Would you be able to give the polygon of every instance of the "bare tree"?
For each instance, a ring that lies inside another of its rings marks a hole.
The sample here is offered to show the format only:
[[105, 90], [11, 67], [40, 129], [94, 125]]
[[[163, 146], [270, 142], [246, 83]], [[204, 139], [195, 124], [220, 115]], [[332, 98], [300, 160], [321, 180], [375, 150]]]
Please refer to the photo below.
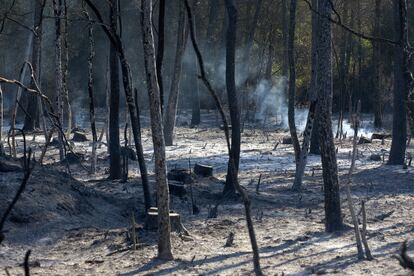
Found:
[[173, 259], [171, 247], [170, 234], [171, 229], [169, 213], [169, 192], [167, 180], [167, 172], [165, 152], [165, 145], [162, 120], [160, 98], [160, 92], [158, 84], [156, 69], [156, 63], [152, 25], [152, 0], [142, 0], [141, 5], [141, 24], [143, 36], [144, 57], [148, 92], [150, 103], [151, 126], [155, 160], [155, 173], [157, 186], [158, 220], [158, 257], [162, 259], [169, 260]]
[[325, 198], [325, 214], [326, 218], [325, 222], [326, 232], [332, 232], [342, 229], [342, 222], [340, 202], [339, 185], [338, 172], [335, 148], [333, 137], [331, 113], [332, 103], [332, 44], [331, 27], [329, 19], [332, 9], [330, 0], [320, 0], [320, 12], [321, 16], [319, 24], [319, 36], [318, 59], [319, 74], [318, 77], [318, 103], [320, 143], [321, 155], [323, 171], [324, 188]]
[[404, 63], [408, 59], [404, 57], [405, 53], [404, 47], [402, 44], [405, 36], [404, 32], [406, 31], [403, 26], [404, 22], [404, 19], [401, 15], [400, 9], [403, 9], [402, 4], [406, 0], [393, 0], [394, 28], [395, 36], [395, 40], [401, 43], [394, 48], [394, 79], [393, 102], [393, 117], [392, 142], [388, 164], [393, 165], [403, 165], [405, 161], [406, 144], [407, 134], [407, 123], [406, 110], [407, 98], [409, 91], [408, 79], [406, 79], [404, 67]]

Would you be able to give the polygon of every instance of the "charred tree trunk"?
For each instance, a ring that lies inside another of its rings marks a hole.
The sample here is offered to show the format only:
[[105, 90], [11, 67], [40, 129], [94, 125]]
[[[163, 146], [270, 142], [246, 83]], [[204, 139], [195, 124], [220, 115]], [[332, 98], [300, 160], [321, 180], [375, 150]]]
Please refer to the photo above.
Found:
[[294, 150], [295, 157], [296, 169], [298, 166], [300, 153], [301, 151], [297, 134], [295, 120], [295, 105], [296, 83], [296, 79], [295, 56], [294, 52], [295, 50], [295, 36], [296, 16], [296, 12], [297, 0], [291, 0], [290, 9], [289, 29], [288, 42], [288, 53], [289, 75], [289, 81], [288, 114], [288, 122]]
[[414, 48], [410, 44], [409, 38], [408, 19], [408, 8], [406, 0], [399, 0], [400, 27], [401, 37], [400, 43], [402, 48], [403, 55], [403, 87], [404, 95], [406, 92], [407, 102], [407, 113], [409, 117], [409, 121], [411, 136], [413, 135], [414, 129], [414, 78], [411, 63], [414, 59]]
[[182, 70], [182, 63], [183, 57], [185, 50], [188, 33], [185, 27], [185, 13], [183, 3], [184, 2], [180, 1], [179, 6], [179, 17], [177, 35], [177, 42], [175, 59], [174, 64], [174, 68], [172, 77], [170, 91], [167, 105], [166, 110], [164, 116], [164, 133], [166, 146], [173, 146], [174, 131], [176, 120], [178, 98], [180, 87], [180, 81]]
[[[406, 105], [408, 93], [407, 86], [404, 74], [404, 49], [403, 45], [399, 45], [394, 48], [394, 79], [393, 102], [393, 119], [392, 138], [392, 142], [388, 164], [391, 165], [403, 165], [405, 161], [405, 157], [407, 133]], [[400, 17], [401, 0], [393, 0], [394, 25], [394, 29], [396, 40], [402, 42], [404, 36], [402, 27], [403, 23], [403, 18]]]
[[[240, 125], [240, 111], [236, 89], [235, 80], [235, 56], [236, 52], [235, 48], [236, 38], [236, 32], [237, 10], [233, 1], [226, 0], [226, 6], [229, 22], [226, 37], [226, 84], [232, 129], [231, 127], [231, 148], [230, 157], [234, 162], [234, 167], [229, 164], [227, 172], [226, 183], [224, 189], [223, 194], [227, 195], [235, 193], [235, 186], [237, 181], [238, 175], [240, 155], [241, 130]], [[232, 176], [232, 175], [234, 175], [234, 180]]]
[[[119, 62], [116, 49], [114, 45], [110, 44], [110, 96], [109, 131], [109, 142], [110, 164], [110, 179], [121, 179], [121, 167], [119, 125], [120, 97], [119, 68]], [[111, 29], [117, 32], [118, 26], [118, 0], [111, 0], [110, 11]]]
[[[311, 72], [311, 79], [310, 98], [311, 102], [317, 100], [317, 88], [318, 66], [318, 57], [319, 25], [319, 15], [312, 11], [312, 32], [311, 53], [312, 57]], [[320, 154], [319, 139], [318, 115], [316, 105], [314, 109], [312, 129], [311, 127], [310, 131], [310, 138], [309, 153], [318, 155]], [[312, 0], [312, 5], [317, 11], [319, 8], [319, 0]], [[306, 163], [305, 165], [303, 169], [305, 169]]]
[[169, 195], [167, 177], [166, 159], [165, 152], [165, 144], [163, 130], [159, 89], [156, 71], [154, 41], [152, 27], [152, 0], [143, 0], [141, 3], [141, 22], [143, 37], [144, 57], [147, 81], [148, 93], [150, 101], [151, 128], [154, 148], [155, 164], [155, 171], [157, 186], [158, 220], [158, 256], [160, 259], [171, 260], [173, 257], [171, 248], [170, 233], [171, 228], [169, 216]]
[[319, 24], [318, 66], [319, 71], [318, 80], [318, 103], [320, 143], [324, 185], [325, 201], [325, 228], [327, 232], [339, 231], [342, 227], [342, 221], [340, 203], [339, 184], [337, 162], [334, 142], [333, 138], [331, 114], [332, 102], [332, 41], [331, 26], [328, 18], [330, 17], [332, 8], [329, 0], [320, 0], [320, 12], [321, 16]]
[[[255, 234], [253, 223], [251, 216], [251, 203], [246, 193], [240, 185], [238, 181], [238, 174], [240, 154], [240, 111], [236, 89], [235, 76], [236, 39], [237, 27], [237, 9], [234, 0], [225, 0], [226, 9], [228, 14], [229, 22], [226, 37], [226, 83], [232, 129], [230, 154], [226, 185], [237, 189], [243, 199], [246, 217], [246, 221], [252, 248], [253, 254], [254, 271], [256, 275], [262, 275], [260, 263], [259, 251]], [[231, 180], [231, 184], [228, 184], [229, 180]]]
[[[33, 0], [34, 6], [34, 27], [33, 29], [36, 34], [33, 38], [31, 63], [35, 72], [35, 76], [39, 84], [40, 77], [40, 60], [41, 52], [42, 34], [42, 30], [43, 12], [46, 0]], [[29, 131], [33, 130], [40, 125], [39, 120], [39, 105], [35, 104], [38, 100], [37, 96], [32, 94], [27, 94], [27, 102], [26, 111], [27, 113], [25, 117], [23, 129], [25, 131]], [[34, 88], [34, 84], [32, 82], [29, 87]]]

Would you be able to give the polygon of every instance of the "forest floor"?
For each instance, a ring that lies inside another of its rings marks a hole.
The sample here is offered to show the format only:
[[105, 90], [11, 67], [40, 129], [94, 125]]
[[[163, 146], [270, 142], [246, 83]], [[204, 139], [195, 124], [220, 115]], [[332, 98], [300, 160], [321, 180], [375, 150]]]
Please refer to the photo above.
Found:
[[[193, 196], [201, 212], [195, 216], [191, 212], [191, 201], [188, 196], [180, 197], [171, 195], [171, 209], [179, 213], [183, 224], [190, 231], [190, 236], [172, 233], [174, 261], [164, 262], [157, 259], [157, 233], [138, 228], [139, 248], [133, 252], [128, 237], [131, 213], [135, 211], [137, 223], [142, 225], [143, 201], [139, 175], [136, 162], [130, 162], [130, 179], [126, 182], [107, 180], [108, 156], [105, 145], [99, 150], [97, 174], [91, 175], [77, 163], [70, 164], [70, 175], [64, 163], [59, 163], [57, 148], [53, 147], [47, 154], [44, 166], [37, 165], [25, 190], [6, 224], [6, 239], [0, 247], [0, 275], [23, 275], [22, 264], [26, 250], [31, 249], [30, 265], [32, 275], [237, 275], [253, 274], [252, 255], [244, 217], [244, 208], [239, 200], [227, 201], [219, 206], [217, 218], [208, 218], [209, 209], [217, 202], [225, 179], [227, 156], [223, 132], [209, 125], [202, 125], [196, 128], [186, 127], [179, 123], [174, 146], [167, 147], [168, 168], [187, 168], [199, 162], [214, 167], [214, 177], [193, 179]], [[402, 241], [414, 239], [414, 171], [414, 167], [388, 166], [382, 161], [372, 161], [370, 157], [374, 154], [387, 157], [391, 139], [377, 140], [358, 146], [359, 151], [352, 183], [353, 200], [358, 212], [363, 199], [366, 203], [368, 222], [368, 241], [374, 257], [373, 261], [357, 260], [353, 229], [331, 234], [324, 233], [324, 209], [320, 157], [310, 156], [304, 180], [304, 190], [299, 194], [290, 191], [294, 173], [294, 159], [292, 146], [281, 142], [288, 132], [272, 129], [253, 129], [246, 127], [243, 134], [240, 170], [240, 182], [247, 190], [252, 200], [252, 211], [263, 271], [267, 275], [309, 275], [313, 274], [364, 275], [403, 275], [407, 273], [392, 256], [396, 254]], [[345, 183], [350, 163], [351, 140], [347, 138], [343, 141], [337, 140], [343, 219], [346, 224], [351, 225], [345, 194]], [[0, 173], [0, 210], [4, 210], [22, 180], [22, 172]], [[153, 154], [149, 129], [143, 129], [144, 148], [153, 186]], [[39, 133], [33, 141], [30, 135], [30, 144], [37, 156], [44, 140]], [[74, 142], [75, 150], [84, 154], [90, 152], [90, 142]], [[227, 238], [231, 232], [235, 234], [233, 246], [225, 247]], [[89, 167], [89, 154], [87, 154], [82, 166]], [[413, 153], [414, 149], [411, 145], [407, 151]], [[261, 177], [259, 191], [256, 184]]]

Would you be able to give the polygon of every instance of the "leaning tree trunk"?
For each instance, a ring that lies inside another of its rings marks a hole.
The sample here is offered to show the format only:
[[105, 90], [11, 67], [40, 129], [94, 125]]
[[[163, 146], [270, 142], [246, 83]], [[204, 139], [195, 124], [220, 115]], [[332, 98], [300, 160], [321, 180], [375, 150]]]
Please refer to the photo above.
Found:
[[[301, 189], [303, 180], [304, 173], [307, 162], [308, 152], [312, 142], [312, 138], [318, 141], [319, 139], [315, 130], [317, 106], [317, 84], [318, 68], [317, 64], [318, 60], [317, 48], [318, 44], [318, 38], [317, 31], [318, 27], [319, 17], [315, 12], [312, 12], [312, 26], [311, 59], [311, 79], [309, 100], [310, 104], [307, 120], [303, 135], [303, 139], [302, 146], [300, 150], [299, 158], [296, 169], [294, 182], [291, 190], [298, 191]], [[318, 0], [312, 0], [312, 7], [318, 11]], [[317, 147], [319, 152], [319, 143], [317, 143]], [[315, 146], [315, 140], [314, 142], [313, 146]]]
[[[64, 127], [63, 126], [63, 95], [64, 91], [63, 82], [62, 52], [62, 24], [61, 19], [63, 12], [63, 4], [62, 0], [53, 0], [53, 4], [55, 20], [55, 33], [56, 37], [55, 44], [55, 77], [57, 100], [57, 114], [60, 126]], [[65, 157], [64, 142], [63, 133], [59, 130], [59, 150], [60, 160], [62, 161]]]
[[141, 24], [143, 36], [144, 57], [148, 91], [150, 102], [151, 128], [154, 148], [155, 164], [155, 174], [157, 186], [158, 220], [158, 257], [162, 259], [171, 260], [173, 257], [171, 248], [170, 233], [171, 229], [169, 215], [169, 192], [167, 178], [167, 172], [165, 150], [165, 144], [163, 130], [159, 89], [156, 71], [155, 56], [154, 41], [152, 27], [152, 0], [142, 0], [141, 5]]
[[[403, 45], [397, 45], [394, 49], [394, 79], [393, 102], [393, 117], [392, 138], [392, 142], [388, 164], [393, 165], [403, 165], [405, 161], [405, 157], [407, 132], [406, 104], [408, 93], [406, 82], [404, 75], [404, 49]], [[394, 0], [393, 8], [394, 18], [394, 29], [396, 40], [402, 42], [404, 34], [401, 27], [403, 24], [403, 18], [400, 17], [401, 0]]]
[[[120, 135], [119, 137], [119, 115], [120, 101], [120, 97], [119, 70], [119, 62], [116, 49], [114, 45], [110, 44], [110, 77], [111, 81], [110, 86], [110, 101], [109, 124], [109, 144], [110, 162], [110, 166], [109, 170], [111, 179], [121, 179]], [[111, 24], [111, 29], [115, 32], [117, 32], [118, 24], [118, 0], [111, 0], [110, 16]]]
[[[34, 3], [34, 26], [33, 30], [37, 34], [33, 36], [32, 49], [32, 54], [31, 61], [33, 68], [35, 72], [35, 77], [39, 84], [40, 76], [40, 58], [41, 54], [42, 32], [42, 26], [43, 12], [46, 0], [35, 0]], [[38, 102], [38, 98], [36, 95], [27, 93], [27, 102], [26, 113], [23, 129], [27, 131], [35, 130], [34, 129], [39, 126], [39, 105], [34, 103]], [[31, 81], [30, 87], [33, 89], [35, 84]]]
[[166, 110], [164, 114], [164, 134], [166, 146], [173, 146], [174, 131], [176, 120], [179, 90], [180, 88], [180, 81], [182, 69], [182, 64], [183, 56], [185, 51], [187, 38], [188, 34], [185, 27], [185, 13], [183, 3], [181, 0], [179, 3], [179, 17], [177, 33], [177, 42], [175, 59], [174, 64], [174, 68], [172, 77], [170, 91], [167, 105]]
[[294, 53], [295, 49], [295, 34], [296, 16], [296, 12], [297, 0], [291, 0], [290, 11], [289, 27], [288, 44], [288, 53], [289, 75], [289, 82], [288, 112], [288, 122], [294, 150], [295, 157], [296, 169], [298, 167], [300, 152], [301, 151], [296, 129], [295, 118], [295, 104], [296, 82], [295, 55]]
[[328, 18], [330, 17], [332, 8], [329, 0], [320, 0], [320, 12], [321, 16], [319, 24], [319, 38], [318, 65], [319, 69], [318, 82], [318, 103], [320, 143], [321, 154], [323, 173], [325, 200], [325, 228], [327, 232], [339, 231], [342, 227], [342, 222], [340, 202], [339, 185], [338, 172], [335, 148], [333, 136], [331, 113], [333, 92], [332, 87], [332, 41], [331, 26]]

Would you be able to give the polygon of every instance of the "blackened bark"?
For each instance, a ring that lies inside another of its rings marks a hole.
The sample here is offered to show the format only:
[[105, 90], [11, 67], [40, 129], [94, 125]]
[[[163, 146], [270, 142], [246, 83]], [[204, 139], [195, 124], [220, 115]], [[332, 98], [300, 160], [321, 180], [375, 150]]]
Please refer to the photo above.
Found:
[[238, 181], [238, 171], [240, 155], [240, 111], [236, 89], [235, 76], [236, 39], [237, 25], [237, 9], [233, 0], [225, 0], [226, 8], [228, 14], [229, 22], [226, 37], [226, 83], [230, 115], [232, 126], [232, 132], [229, 165], [227, 177], [227, 182], [231, 180], [232, 187], [237, 189], [243, 200], [245, 209], [246, 221], [252, 248], [254, 268], [255, 275], [262, 275], [260, 264], [259, 250], [254, 229], [253, 222], [251, 216], [251, 203], [246, 193], [240, 185]]
[[335, 148], [332, 129], [331, 109], [332, 105], [332, 41], [331, 26], [328, 18], [331, 16], [331, 8], [330, 0], [320, 0], [320, 11], [321, 17], [319, 23], [318, 68], [319, 66], [318, 85], [318, 103], [320, 143], [321, 155], [323, 171], [324, 188], [325, 198], [325, 228], [328, 233], [342, 229], [342, 222], [340, 202], [339, 185], [338, 172]]
[[169, 214], [169, 189], [168, 187], [164, 137], [161, 111], [160, 96], [156, 71], [154, 41], [152, 27], [152, 0], [143, 0], [141, 3], [141, 24], [143, 36], [144, 59], [145, 65], [147, 86], [150, 103], [151, 126], [155, 160], [155, 174], [157, 186], [158, 220], [158, 256], [160, 259], [169, 260], [173, 259], [171, 247], [170, 234], [171, 228]]
[[182, 64], [183, 56], [185, 51], [188, 34], [185, 27], [185, 13], [183, 3], [184, 2], [180, 1], [179, 6], [179, 17], [177, 35], [176, 53], [175, 55], [174, 68], [171, 83], [170, 91], [167, 106], [164, 115], [164, 133], [166, 146], [173, 146], [174, 131], [176, 120], [177, 109], [178, 99], [182, 69]]
[[[226, 36], [226, 84], [227, 92], [231, 123], [232, 127], [231, 132], [231, 146], [230, 159], [234, 159], [234, 168], [229, 164], [227, 172], [226, 183], [224, 189], [223, 194], [231, 194], [235, 192], [235, 187], [238, 173], [240, 156], [240, 143], [241, 139], [240, 128], [240, 111], [236, 89], [235, 80], [235, 55], [236, 31], [237, 11], [233, 1], [226, 1], [226, 5], [229, 21]], [[235, 180], [230, 176], [234, 175]]]
[[[119, 62], [116, 49], [114, 45], [110, 44], [110, 80], [111, 78], [110, 87], [110, 102], [109, 125], [109, 143], [110, 165], [110, 179], [121, 179], [121, 166], [120, 147], [119, 124], [120, 91], [119, 74]], [[118, 23], [118, 0], [111, 0], [110, 5], [110, 11], [111, 29], [116, 32]]]
[[[407, 86], [405, 82], [404, 73], [404, 50], [403, 45], [399, 45], [394, 48], [394, 79], [393, 102], [393, 119], [392, 138], [392, 142], [388, 164], [391, 165], [403, 165], [405, 161], [405, 157], [407, 133], [406, 104], [408, 93]], [[393, 0], [394, 26], [395, 37], [397, 41], [403, 41], [402, 19], [400, 16], [400, 0]]]

